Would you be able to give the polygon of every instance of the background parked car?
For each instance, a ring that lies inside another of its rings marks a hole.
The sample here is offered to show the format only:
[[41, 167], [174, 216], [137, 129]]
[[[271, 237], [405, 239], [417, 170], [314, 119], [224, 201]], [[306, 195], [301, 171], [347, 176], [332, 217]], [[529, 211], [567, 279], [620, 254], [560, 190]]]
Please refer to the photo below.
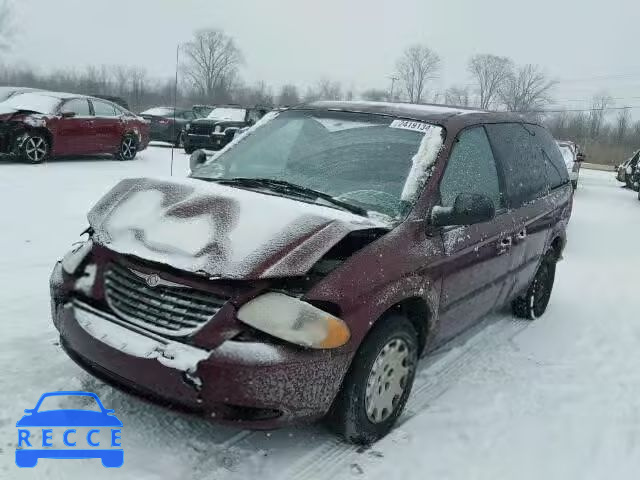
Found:
[[0, 89], [0, 103], [10, 98], [15, 95], [22, 93], [26, 93], [36, 91], [40, 91], [39, 89], [24, 87], [6, 86], [2, 86]]
[[638, 190], [638, 186], [634, 184], [633, 176], [636, 171], [637, 173], [640, 155], [640, 151], [636, 151], [634, 155], [617, 167], [617, 173], [616, 177], [618, 181], [625, 183], [626, 187], [631, 189]]
[[256, 107], [248, 108], [236, 105], [228, 105], [226, 106], [218, 106], [205, 118], [195, 120], [187, 125], [184, 145], [186, 153], [191, 154], [197, 149], [201, 148], [213, 150], [219, 150], [228, 144], [234, 138], [236, 131], [252, 125], [266, 114], [271, 109], [266, 107]]
[[149, 140], [149, 125], [145, 120], [111, 102], [91, 97], [66, 93], [44, 92], [32, 92], [16, 95], [0, 104], [0, 153], [18, 157], [30, 163], [40, 163], [53, 156], [99, 154], [113, 154], [121, 160], [133, 160], [139, 151], [147, 147]]
[[150, 121], [150, 136], [152, 141], [159, 141], [172, 143], [177, 147], [182, 147], [184, 144], [184, 136], [183, 131], [186, 125], [198, 117], [193, 110], [185, 109], [179, 109], [171, 107], [156, 107], [147, 110], [139, 114], [145, 119]]
[[578, 145], [574, 142], [561, 140], [556, 142], [561, 152], [571, 180], [574, 189], [578, 187], [579, 174], [581, 163], [585, 159], [585, 155], [580, 150]]

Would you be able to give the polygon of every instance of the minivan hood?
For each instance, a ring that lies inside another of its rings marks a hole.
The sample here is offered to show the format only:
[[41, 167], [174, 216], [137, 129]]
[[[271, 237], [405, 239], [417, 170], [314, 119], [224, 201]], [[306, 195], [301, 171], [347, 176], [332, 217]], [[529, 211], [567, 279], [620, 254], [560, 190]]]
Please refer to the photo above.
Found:
[[327, 251], [352, 231], [376, 228], [389, 229], [390, 225], [328, 207], [192, 179], [167, 179], [137, 178], [123, 180], [102, 198], [89, 212], [88, 219], [94, 231], [94, 241], [112, 251], [167, 265], [184, 271], [205, 275], [211, 278], [240, 279], [255, 279], [285, 277], [304, 275]]

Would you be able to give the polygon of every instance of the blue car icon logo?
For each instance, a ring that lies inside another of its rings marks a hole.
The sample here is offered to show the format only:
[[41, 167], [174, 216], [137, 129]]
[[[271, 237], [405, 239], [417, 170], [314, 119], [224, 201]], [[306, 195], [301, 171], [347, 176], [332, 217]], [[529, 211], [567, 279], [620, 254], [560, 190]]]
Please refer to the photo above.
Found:
[[[121, 441], [121, 428], [123, 424], [114, 414], [114, 410], [106, 409], [95, 393], [76, 391], [47, 392], [42, 395], [34, 408], [25, 410], [26, 414], [15, 424], [18, 429], [18, 443], [15, 460], [18, 467], [25, 468], [36, 467], [39, 458], [58, 459], [77, 459], [100, 458], [104, 467], [117, 468], [122, 466], [124, 457]], [[43, 403], [52, 398], [61, 396], [74, 397], [84, 397], [79, 400], [90, 403], [94, 400], [98, 410], [82, 409], [60, 409], [48, 410], [43, 407]], [[57, 448], [55, 441], [67, 448]]]

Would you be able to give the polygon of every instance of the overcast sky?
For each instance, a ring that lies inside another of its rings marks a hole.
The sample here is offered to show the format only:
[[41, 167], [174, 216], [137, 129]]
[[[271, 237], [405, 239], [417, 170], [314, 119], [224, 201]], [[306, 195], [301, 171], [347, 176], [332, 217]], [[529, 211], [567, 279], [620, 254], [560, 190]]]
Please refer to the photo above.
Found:
[[246, 59], [240, 75], [249, 83], [262, 79], [275, 87], [291, 82], [303, 88], [323, 77], [341, 81], [346, 89], [388, 88], [396, 59], [406, 45], [423, 42], [438, 52], [443, 62], [441, 77], [431, 88], [442, 89], [453, 84], [469, 84], [465, 63], [472, 54], [487, 53], [509, 56], [518, 63], [533, 63], [542, 65], [550, 76], [561, 81], [554, 91], [560, 105], [579, 108], [585, 105], [581, 100], [604, 88], [617, 98], [616, 105], [640, 105], [640, 60], [636, 53], [640, 3], [620, 0], [596, 1], [538, 0], [534, 2], [507, 0], [319, 0], [16, 0], [20, 31], [10, 55], [11, 61], [37, 65], [43, 70], [56, 67], [96, 64], [144, 65], [152, 77], [169, 77], [173, 74], [176, 44], [188, 41], [194, 28], [218, 27], [235, 38]]

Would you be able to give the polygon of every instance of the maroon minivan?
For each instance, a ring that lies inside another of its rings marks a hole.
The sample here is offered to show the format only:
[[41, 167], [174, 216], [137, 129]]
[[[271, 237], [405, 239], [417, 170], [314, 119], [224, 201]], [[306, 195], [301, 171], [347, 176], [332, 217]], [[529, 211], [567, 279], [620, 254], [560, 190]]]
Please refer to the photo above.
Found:
[[516, 316], [535, 319], [547, 308], [572, 206], [572, 189], [562, 156], [547, 130], [518, 116], [437, 106], [354, 102], [320, 102], [269, 114], [211, 159], [201, 151], [192, 156], [192, 172], [187, 179], [136, 178], [122, 181], [90, 210], [87, 238], [56, 264], [51, 280], [53, 318], [67, 354], [90, 373], [127, 392], [248, 428], [271, 428], [295, 421], [324, 419], [351, 442], [368, 443], [387, 433], [403, 410], [414, 379], [418, 358], [465, 330], [494, 309], [510, 303]]

